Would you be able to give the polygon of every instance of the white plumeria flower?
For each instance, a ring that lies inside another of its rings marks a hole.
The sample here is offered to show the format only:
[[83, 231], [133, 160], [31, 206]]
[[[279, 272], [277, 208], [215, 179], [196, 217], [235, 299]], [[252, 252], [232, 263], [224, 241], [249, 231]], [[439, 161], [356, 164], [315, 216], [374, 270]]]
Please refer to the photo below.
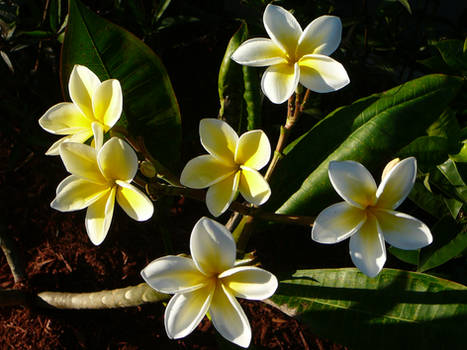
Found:
[[350, 237], [350, 254], [353, 262], [366, 276], [375, 277], [381, 270], [386, 260], [385, 240], [394, 247], [409, 250], [425, 247], [432, 242], [432, 235], [429, 229], [424, 223], [413, 217], [406, 214], [394, 211], [404, 200], [410, 192], [416, 179], [417, 165], [415, 157], [411, 157], [400, 161], [396, 159], [390, 162], [383, 171], [382, 180], [378, 188], [373, 177], [365, 167], [356, 161], [330, 161], [328, 172], [331, 183], [336, 191], [345, 201], [333, 205], [323, 210], [317, 217], [312, 230], [312, 239], [318, 242], [330, 244], [339, 242]]
[[85, 223], [88, 235], [93, 244], [98, 245], [102, 243], [106, 236], [112, 220], [115, 199], [127, 214], [133, 219], [139, 221], [145, 221], [152, 216], [154, 209], [152, 203], [145, 194], [130, 183], [133, 179], [138, 169], [137, 157], [133, 149], [123, 140], [113, 137], [98, 150], [85, 144], [65, 142], [60, 145], [59, 152], [67, 171], [73, 174], [66, 178], [58, 185], [55, 199], [51, 202], [51, 207], [63, 212], [74, 211], [87, 208]]
[[65, 102], [59, 103], [51, 107], [39, 120], [40, 126], [45, 130], [51, 133], [59, 135], [68, 135], [55, 142], [48, 150], [45, 155], [58, 155], [60, 145], [65, 142], [72, 142], [83, 143], [92, 136], [101, 133], [107, 132], [119, 119], [122, 112], [122, 106], [123, 100], [121, 86], [118, 80], [114, 79], [110, 79], [101, 83], [98, 77], [90, 70], [86, 67], [81, 65], [75, 65], [69, 79], [68, 89], [72, 102]]
[[271, 155], [271, 149], [269, 141], [265, 133], [261, 130], [254, 130], [246, 132], [239, 137], [235, 131], [225, 122], [217, 119], [204, 119], [200, 121], [199, 132], [202, 145], [210, 154], [196, 157], [188, 162], [182, 172], [180, 182], [185, 186], [198, 189], [209, 187], [206, 196], [206, 202], [208, 209], [213, 216], [217, 217], [227, 210], [239, 191], [246, 200], [255, 205], [261, 205], [269, 199], [271, 191], [268, 183], [258, 171], [268, 163]]
[[245, 41], [230, 57], [239, 64], [250, 66], [270, 66], [263, 74], [261, 84], [264, 94], [274, 103], [279, 104], [287, 100], [297, 88], [299, 82], [307, 88], [318, 93], [325, 93], [338, 90], [347, 85], [350, 81], [346, 71], [341, 64], [328, 56], [336, 50], [341, 40], [342, 25], [340, 19], [334, 16], [321, 16], [314, 20], [303, 30], [293, 15], [280, 6], [268, 5], [265, 10], [263, 17], [264, 26], [270, 38], [255, 38]]
[[242, 347], [248, 347], [251, 340], [251, 330], [249, 322], [236, 297], [252, 300], [263, 300], [273, 295], [278, 286], [278, 282], [275, 276], [269, 272], [258, 267], [244, 266], [235, 266], [236, 246], [231, 234], [224, 226], [204, 216], [195, 225], [191, 234], [190, 242], [191, 258], [176, 256], [167, 256], [154, 260], [141, 271], [142, 278], [153, 288], [162, 293], [175, 294], [168, 303], [165, 312], [165, 329], [170, 339], [177, 339], [187, 336], [196, 328], [207, 312], [209, 312], [213, 325], [224, 338]]

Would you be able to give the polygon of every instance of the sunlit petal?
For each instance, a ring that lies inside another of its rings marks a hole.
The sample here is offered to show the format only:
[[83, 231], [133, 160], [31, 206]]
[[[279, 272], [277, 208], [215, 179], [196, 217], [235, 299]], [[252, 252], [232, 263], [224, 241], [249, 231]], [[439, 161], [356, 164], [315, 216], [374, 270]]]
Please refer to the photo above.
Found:
[[254, 38], [246, 41], [239, 46], [236, 51], [232, 54], [231, 58], [236, 62], [243, 65], [254, 66], [266, 66], [286, 62], [285, 54], [271, 39], [261, 38]]
[[57, 189], [57, 194], [55, 198], [51, 203], [51, 207], [62, 212], [65, 212], [79, 210], [87, 207], [95, 202], [107, 193], [109, 189], [107, 185], [97, 184], [75, 176], [72, 178], [68, 177], [60, 183]]
[[72, 103], [64, 102], [55, 105], [45, 112], [43, 116], [39, 120], [40, 126], [45, 130], [53, 134], [64, 135], [74, 134], [89, 129], [91, 125], [91, 121], [85, 117], [77, 107]]
[[97, 201], [88, 207], [85, 220], [85, 224], [88, 236], [94, 245], [100, 245], [104, 240], [110, 227], [113, 215], [115, 199], [116, 188], [115, 186], [110, 190], [108, 195], [102, 197]]
[[229, 124], [221, 120], [212, 118], [208, 118], [200, 120], [199, 132], [202, 145], [210, 154], [233, 164], [233, 162], [238, 136]]
[[300, 83], [312, 91], [320, 93], [326, 93], [336, 91], [342, 88], [348, 84], [350, 80], [346, 71], [342, 64], [327, 56], [316, 54], [309, 54], [301, 58], [299, 62], [300, 68]]
[[102, 147], [104, 138], [104, 129], [101, 123], [97, 122], [93, 122], [91, 126], [94, 138], [93, 141], [94, 145], [93, 146], [97, 151]]
[[351, 258], [356, 267], [366, 275], [370, 277], [375, 277], [382, 269], [386, 260], [386, 250], [383, 237], [378, 231], [376, 218], [373, 215], [369, 214], [365, 223], [360, 229], [360, 230], [350, 237], [350, 243], [349, 245]]
[[377, 187], [373, 177], [363, 165], [354, 161], [332, 161], [329, 163], [328, 172], [330, 181], [334, 188], [345, 201], [360, 208], [364, 208], [374, 203], [376, 199], [375, 195]]
[[70, 97], [73, 102], [82, 112], [87, 118], [93, 120], [92, 101], [92, 97], [100, 84], [99, 78], [90, 70], [86, 67], [81, 65], [75, 65], [71, 73], [68, 86]]
[[265, 166], [269, 161], [271, 154], [271, 148], [269, 140], [266, 134], [261, 130], [251, 130], [241, 135], [238, 141], [235, 156], [235, 162], [253, 169], [259, 170]]
[[387, 174], [382, 180], [382, 181], [378, 188], [376, 196], [378, 198], [376, 206], [380, 208], [395, 209], [403, 202], [410, 192], [415, 182], [417, 171], [417, 163], [415, 157], [409, 157], [396, 164]]
[[206, 276], [197, 269], [192, 259], [179, 256], [173, 256], [169, 255], [155, 260], [150, 263], [141, 271], [141, 275], [147, 284], [159, 292], [172, 294], [177, 293], [185, 293], [193, 291], [207, 285]]
[[214, 326], [221, 335], [226, 339], [242, 347], [246, 348], [249, 346], [251, 339], [251, 328], [248, 320], [243, 310], [238, 302], [222, 284], [223, 283], [218, 283], [209, 310], [210, 315]]
[[259, 172], [255, 170], [246, 167], [242, 167], [239, 185], [239, 189], [241, 194], [248, 202], [258, 206], [264, 204], [269, 198], [271, 194], [271, 190], [269, 184]]
[[118, 80], [114, 79], [110, 79], [103, 82], [97, 88], [92, 96], [92, 105], [95, 118], [104, 125], [105, 125], [107, 130], [113, 126], [119, 119], [122, 112], [123, 100], [121, 86]]
[[52, 145], [47, 151], [45, 154], [50, 156], [55, 155], [59, 155], [59, 153], [60, 145], [64, 143], [83, 143], [87, 140], [92, 136], [92, 132], [90, 129], [86, 129], [82, 131], [75, 134], [70, 135], [63, 137], [54, 143]]
[[290, 54], [294, 54], [297, 47], [298, 41], [302, 33], [302, 30], [300, 25], [292, 14], [280, 6], [268, 5], [265, 10], [263, 17], [264, 26], [268, 34], [273, 41], [285, 51]]
[[312, 239], [320, 243], [324, 243], [328, 244], [337, 243], [349, 237], [359, 230], [366, 220], [366, 215], [365, 211], [347, 203], [348, 202], [341, 202], [330, 206], [320, 212], [313, 225], [312, 232]]
[[379, 210], [373, 211], [378, 221], [379, 227], [386, 241], [393, 246], [397, 248], [409, 250], [418, 249], [429, 245], [433, 239], [430, 229], [421, 221], [409, 215], [391, 210]]
[[294, 92], [298, 84], [300, 76], [300, 70], [298, 65], [296, 62], [294, 65], [290, 64], [277, 64], [269, 67], [263, 74], [261, 84], [263, 93], [274, 103], [279, 104], [285, 102]]
[[198, 289], [189, 293], [177, 294], [173, 297], [171, 299], [167, 305], [164, 318], [165, 327], [168, 337], [172, 339], [182, 338], [190, 334], [198, 325], [205, 315], [211, 303], [214, 290], [210, 284], [208, 286]]
[[252, 300], [263, 300], [272, 296], [278, 287], [278, 282], [276, 277], [271, 273], [261, 268], [249, 266], [241, 266], [232, 268], [220, 274], [219, 277], [224, 285], [230, 290], [232, 291], [234, 296]]
[[154, 211], [154, 207], [152, 201], [144, 193], [134, 186], [130, 184], [123, 181], [117, 180], [116, 183], [120, 186], [118, 186], [116, 198], [118, 203], [127, 214], [129, 216], [133, 219], [137, 221], [143, 221], [147, 220], [152, 217]]
[[240, 177], [240, 173], [239, 171], [234, 174], [219, 182], [210, 186], [206, 194], [206, 204], [209, 211], [212, 215], [216, 217], [220, 215], [226, 211], [232, 202], [236, 197], [239, 185]]
[[97, 183], [105, 184], [106, 182], [98, 166], [96, 158], [97, 154], [96, 150], [92, 147], [84, 144], [66, 142], [61, 145], [59, 150], [61, 158], [68, 172]]
[[190, 239], [190, 249], [193, 260], [200, 271], [209, 276], [222, 272], [232, 267], [235, 261], [236, 251], [236, 246], [231, 233], [224, 226], [217, 222], [206, 217], [202, 217], [195, 225], [192, 231]]
[[110, 180], [114, 180], [131, 181], [134, 177], [137, 171], [138, 167], [137, 155], [130, 145], [121, 139], [113, 136], [109, 141], [106, 142], [98, 152], [97, 159], [98, 164], [101, 171], [106, 178]]
[[340, 43], [342, 31], [342, 25], [341, 21], [338, 17], [325, 15], [317, 18], [310, 23], [304, 30], [299, 40], [297, 51], [297, 57], [301, 57], [308, 54], [315, 54], [330, 55], [336, 50]]
[[208, 187], [227, 178], [237, 171], [237, 167], [230, 164], [218, 158], [211, 155], [202, 155], [191, 160], [185, 165], [180, 178], [180, 183], [187, 187], [199, 189]]

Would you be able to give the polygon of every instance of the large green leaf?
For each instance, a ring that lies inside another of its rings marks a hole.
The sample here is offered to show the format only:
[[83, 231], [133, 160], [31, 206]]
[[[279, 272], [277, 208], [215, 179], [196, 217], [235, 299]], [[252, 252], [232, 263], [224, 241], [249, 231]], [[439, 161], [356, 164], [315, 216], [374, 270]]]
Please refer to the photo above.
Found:
[[143, 136], [146, 146], [153, 156], [166, 166], [176, 168], [180, 154], [181, 126], [179, 109], [168, 75], [160, 60], [152, 50], [136, 37], [122, 28], [98, 16], [87, 8], [79, 0], [70, 0], [69, 21], [62, 49], [61, 66], [61, 75], [63, 91], [67, 90], [68, 78], [74, 65], [79, 64], [85, 65], [97, 74], [101, 80], [115, 78], [120, 81], [123, 91], [123, 104], [124, 113], [118, 125], [127, 126], [133, 137]]
[[467, 315], [467, 288], [462, 285], [428, 275], [385, 268], [376, 278], [369, 278], [354, 268], [339, 269], [299, 270], [289, 278], [282, 280], [276, 293], [271, 300], [288, 314], [302, 319], [313, 333], [336, 341], [355, 349], [451, 349], [462, 349], [464, 345], [465, 322]]
[[327, 117], [296, 142], [286, 149], [286, 156], [280, 163], [271, 184], [273, 196], [270, 201], [269, 208], [276, 209], [280, 213], [302, 215], [315, 215], [327, 205], [339, 199], [329, 183], [327, 172], [329, 161], [350, 159], [362, 162], [370, 171], [381, 170], [385, 163], [393, 158], [401, 148], [406, 146], [418, 137], [423, 136], [428, 128], [441, 114], [460, 89], [462, 82], [460, 78], [442, 75], [429, 75], [409, 82], [378, 95], [374, 95], [355, 103], [348, 107], [338, 110]]

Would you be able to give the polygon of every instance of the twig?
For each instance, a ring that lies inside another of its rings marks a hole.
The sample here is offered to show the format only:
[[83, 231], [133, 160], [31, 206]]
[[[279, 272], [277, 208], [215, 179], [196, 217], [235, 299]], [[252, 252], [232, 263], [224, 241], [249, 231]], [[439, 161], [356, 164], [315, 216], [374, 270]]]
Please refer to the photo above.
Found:
[[26, 276], [24, 265], [17, 252], [18, 250], [14, 241], [8, 234], [6, 228], [3, 223], [0, 223], [0, 245], [4, 253], [11, 271], [14, 278], [15, 283], [18, 283], [24, 280]]

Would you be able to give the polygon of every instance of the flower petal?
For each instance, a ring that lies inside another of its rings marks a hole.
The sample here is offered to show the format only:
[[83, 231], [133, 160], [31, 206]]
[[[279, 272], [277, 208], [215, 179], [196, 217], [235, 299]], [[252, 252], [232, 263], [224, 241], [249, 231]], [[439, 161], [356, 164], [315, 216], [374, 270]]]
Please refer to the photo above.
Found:
[[348, 84], [350, 80], [346, 71], [342, 64], [327, 56], [316, 54], [310, 54], [302, 57], [299, 62], [300, 70], [300, 83], [312, 91], [320, 93], [326, 93], [336, 91], [342, 88]]
[[107, 185], [97, 184], [75, 176], [72, 178], [69, 176], [58, 185], [56, 197], [51, 203], [52, 208], [62, 212], [66, 212], [78, 210], [85, 208], [94, 203], [107, 193], [109, 189]]
[[271, 194], [271, 190], [269, 184], [259, 172], [255, 170], [246, 167], [242, 167], [239, 185], [239, 189], [241, 194], [248, 202], [258, 206], [264, 204], [269, 198]]
[[236, 253], [236, 246], [231, 233], [224, 226], [217, 222], [206, 217], [202, 217], [195, 225], [192, 231], [190, 239], [190, 249], [193, 260], [200, 271], [209, 276], [220, 273], [230, 268], [234, 265]]
[[357, 233], [351, 236], [349, 245], [351, 258], [356, 267], [366, 275], [370, 277], [375, 277], [382, 269], [386, 260], [386, 250], [382, 234], [378, 232], [376, 219], [372, 214], [368, 214], [367, 220]]
[[89, 120], [93, 120], [92, 97], [100, 84], [99, 78], [90, 70], [86, 67], [81, 65], [75, 65], [70, 75], [68, 87], [70, 97], [73, 102]]
[[117, 180], [116, 183], [120, 186], [118, 186], [116, 198], [118, 203], [125, 212], [133, 219], [137, 221], [145, 221], [152, 217], [154, 211], [154, 207], [152, 201], [144, 193], [134, 186], [128, 183], [123, 181]]
[[164, 317], [165, 328], [169, 338], [174, 339], [182, 338], [190, 334], [198, 325], [205, 315], [210, 305], [214, 293], [214, 289], [212, 285], [206, 286], [189, 293], [177, 294], [173, 297], [171, 299], [167, 305]]
[[182, 171], [180, 178], [180, 182], [185, 186], [192, 188], [199, 189], [208, 187], [225, 179], [233, 174], [237, 169], [237, 168], [211, 155], [202, 155], [191, 160], [187, 163]]
[[113, 137], [104, 144], [97, 154], [97, 162], [102, 173], [108, 180], [114, 180], [131, 181], [134, 177], [138, 169], [138, 164], [137, 155], [130, 145], [121, 139], [116, 137]]
[[226, 211], [229, 207], [232, 202], [236, 197], [239, 185], [240, 177], [240, 173], [239, 171], [234, 174], [219, 182], [210, 186], [206, 194], [206, 204], [209, 211], [213, 216], [217, 217]]
[[351, 236], [360, 229], [366, 220], [366, 215], [365, 211], [347, 203], [348, 202], [341, 202], [330, 206], [321, 211], [313, 224], [312, 233], [312, 239], [320, 243], [330, 244], [337, 243]]
[[250, 66], [266, 66], [281, 63], [285, 63], [286, 59], [284, 58], [285, 54], [271, 39], [263, 38], [254, 38], [248, 40], [241, 44], [231, 56], [231, 59], [240, 64]]
[[300, 74], [298, 63], [293, 64], [295, 65], [287, 64], [279, 64], [271, 66], [263, 73], [261, 84], [263, 93], [269, 98], [271, 102], [278, 104], [285, 102], [290, 97], [291, 97], [298, 85]]
[[81, 143], [71, 143], [67, 142], [62, 144], [59, 149], [61, 158], [68, 172], [72, 174], [96, 183], [104, 184], [107, 183], [98, 166], [96, 158], [97, 154], [96, 150], [92, 147]]
[[378, 188], [376, 195], [378, 199], [377, 200], [376, 206], [380, 208], [395, 209], [403, 202], [410, 192], [415, 182], [417, 171], [417, 163], [415, 157], [409, 157], [396, 164], [387, 174], [382, 180], [382, 181]]
[[91, 125], [91, 121], [85, 117], [77, 107], [72, 103], [65, 102], [54, 105], [50, 109], [49, 108], [39, 120], [40, 126], [45, 130], [51, 133], [61, 135], [66, 135], [78, 133], [78, 132], [90, 129]]
[[83, 143], [87, 140], [92, 136], [92, 130], [88, 129], [85, 129], [87, 130], [63, 137], [52, 144], [53, 145], [49, 148], [45, 154], [50, 156], [55, 155], [59, 155], [59, 149], [61, 144], [66, 143]]
[[147, 284], [159, 292], [171, 294], [180, 293], [185, 293], [193, 291], [207, 285], [206, 276], [197, 269], [192, 259], [184, 257], [171, 255], [159, 258], [153, 261], [149, 264], [141, 271], [141, 275]]
[[266, 134], [261, 130], [252, 130], [242, 134], [238, 141], [235, 156], [235, 162], [254, 169], [259, 170], [265, 166], [269, 162], [271, 154], [271, 148], [269, 140]]
[[265, 10], [263, 17], [264, 26], [268, 34], [273, 41], [286, 52], [294, 56], [299, 39], [302, 33], [302, 30], [300, 25], [292, 14], [280, 6], [268, 5]]
[[114, 208], [116, 189], [115, 185], [108, 193], [108, 195], [102, 197], [97, 201], [88, 207], [85, 220], [86, 231], [91, 241], [94, 245], [100, 245], [105, 239], [111, 224]]
[[372, 205], [376, 200], [375, 195], [377, 187], [373, 177], [363, 165], [354, 161], [330, 161], [328, 169], [328, 173], [330, 181], [336, 191], [344, 200], [350, 204], [363, 209], [369, 205]]
[[324, 15], [326, 16], [321, 16], [312, 21], [304, 30], [299, 40], [298, 45], [297, 52], [296, 54], [298, 58], [308, 54], [313, 54], [330, 55], [336, 50], [340, 43], [342, 32], [342, 24], [339, 18], [340, 17]]
[[252, 300], [263, 300], [272, 296], [278, 287], [278, 282], [276, 277], [271, 273], [261, 268], [249, 266], [238, 266], [225, 271], [219, 275], [222, 284], [232, 291], [234, 296]]
[[95, 118], [104, 125], [106, 126], [106, 130], [110, 129], [120, 118], [122, 111], [123, 99], [121, 86], [118, 80], [114, 79], [110, 79], [101, 83], [97, 88], [92, 96], [92, 106]]
[[211, 155], [223, 159], [229, 164], [233, 164], [233, 162], [238, 136], [229, 124], [221, 120], [212, 118], [205, 118], [200, 121], [199, 128], [200, 139], [203, 146]]
[[101, 123], [97, 122], [92, 122], [91, 126], [94, 138], [93, 141], [94, 145], [93, 146], [96, 150], [97, 152], [103, 146], [104, 134], [104, 129]]
[[242, 347], [247, 348], [251, 341], [251, 328], [248, 319], [245, 314], [239, 303], [221, 283], [218, 283], [209, 310], [213, 325], [224, 338]]
[[378, 210], [373, 212], [378, 220], [379, 228], [387, 242], [397, 248], [409, 250], [418, 249], [429, 245], [433, 240], [433, 239], [430, 229], [421, 221], [409, 215], [391, 210]]

